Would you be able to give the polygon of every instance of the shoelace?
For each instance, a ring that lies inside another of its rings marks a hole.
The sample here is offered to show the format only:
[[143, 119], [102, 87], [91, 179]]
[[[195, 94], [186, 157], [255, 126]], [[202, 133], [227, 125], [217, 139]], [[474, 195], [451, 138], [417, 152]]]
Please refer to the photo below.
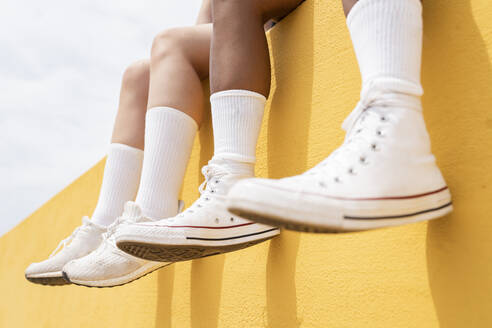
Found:
[[54, 256], [59, 250], [65, 248], [76, 236], [82, 232], [89, 232], [93, 229], [94, 225], [94, 223], [86, 216], [84, 216], [82, 220], [82, 225], [76, 228], [69, 237], [66, 238], [61, 241], [56, 248], [50, 255], [50, 258]]
[[131, 220], [123, 215], [119, 217], [113, 222], [113, 223], [109, 225], [106, 232], [102, 235], [103, 241], [105, 241], [111, 237], [116, 232], [116, 228], [121, 224], [125, 222], [129, 222]]
[[215, 193], [215, 189], [213, 187], [214, 184], [218, 184], [220, 182], [220, 178], [229, 173], [223, 167], [217, 164], [210, 163], [203, 167], [201, 171], [205, 179], [202, 184], [198, 188], [200, 195], [199, 199], [189, 208], [178, 216], [183, 216], [183, 214], [187, 213], [193, 213], [196, 208], [203, 206], [203, 201], [209, 201], [211, 197], [211, 194]]
[[138, 222], [151, 221], [151, 220], [143, 216], [134, 217], [126, 215], [125, 211], [122, 216], [118, 217], [112, 224], [108, 226], [107, 230], [103, 235], [103, 241], [104, 241], [108, 239], [112, 236], [113, 236], [117, 229], [121, 224], [132, 223]]
[[[360, 153], [360, 142], [367, 141], [363, 134], [357, 133], [366, 128], [364, 123], [364, 119], [372, 115], [380, 115], [367, 109], [374, 107], [400, 106], [420, 110], [420, 100], [411, 94], [421, 94], [421, 88], [409, 82], [393, 79], [380, 79], [371, 81], [365, 85], [361, 93], [361, 99], [358, 103], [355, 108], [343, 122], [342, 127], [346, 132], [344, 143], [325, 160], [306, 173], [311, 174], [315, 174], [323, 172], [323, 176], [328, 172], [333, 178], [335, 182], [341, 182], [340, 177], [343, 173], [356, 174], [355, 169], [349, 165], [348, 169], [346, 164], [357, 160], [363, 164], [367, 164], [365, 155]], [[391, 85], [391, 92], [389, 92], [385, 85]], [[371, 145], [372, 149], [377, 151], [377, 145]], [[324, 181], [321, 181], [321, 185], [324, 185]]]
[[[415, 109], [420, 111], [420, 101], [412, 95], [422, 95], [422, 90], [420, 86], [402, 80], [389, 78], [382, 79], [370, 80], [362, 89], [360, 99], [355, 108], [342, 123], [342, 128], [347, 132], [346, 137], [348, 137], [361, 116], [368, 108], [376, 106], [402, 106]], [[391, 85], [391, 89], [387, 88], [386, 85]]]

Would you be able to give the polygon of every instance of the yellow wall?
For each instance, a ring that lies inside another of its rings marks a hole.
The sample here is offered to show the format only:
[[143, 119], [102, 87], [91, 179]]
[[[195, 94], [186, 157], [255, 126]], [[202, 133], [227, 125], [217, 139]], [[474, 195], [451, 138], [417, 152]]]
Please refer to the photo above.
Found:
[[[273, 241], [234, 253], [171, 266], [129, 285], [111, 289], [91, 289], [79, 287], [46, 287], [33, 285], [24, 280], [23, 270], [30, 262], [47, 256], [59, 240], [69, 234], [83, 215], [90, 214], [95, 206], [103, 168], [102, 161], [0, 240], [0, 327], [332, 327], [438, 327], [492, 327], [492, 70], [489, 55], [492, 50], [492, 2], [488, 0], [425, 0], [425, 23], [423, 72], [425, 116], [431, 133], [433, 148], [454, 196], [455, 212], [441, 220], [385, 230], [341, 235], [314, 235], [286, 232]], [[279, 177], [299, 173], [319, 162], [342, 141], [341, 122], [357, 102], [360, 81], [354, 55], [338, 1], [313, 0], [306, 3], [271, 31], [270, 38], [273, 50], [274, 85], [259, 144], [257, 172], [259, 176]], [[209, 116], [196, 142], [184, 185], [183, 197], [188, 205], [196, 198], [200, 167], [207, 162], [212, 152], [211, 125]]]

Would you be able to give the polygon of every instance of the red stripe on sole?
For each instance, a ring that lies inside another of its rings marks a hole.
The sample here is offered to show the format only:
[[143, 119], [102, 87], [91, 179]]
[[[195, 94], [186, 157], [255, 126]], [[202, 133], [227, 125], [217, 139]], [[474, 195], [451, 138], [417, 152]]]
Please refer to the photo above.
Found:
[[178, 228], [193, 228], [212, 229], [226, 229], [239, 227], [251, 225], [256, 223], [254, 222], [247, 222], [249, 223], [239, 224], [240, 225], [226, 226], [215, 227], [207, 226], [181, 226], [161, 225], [153, 225], [156, 227]]

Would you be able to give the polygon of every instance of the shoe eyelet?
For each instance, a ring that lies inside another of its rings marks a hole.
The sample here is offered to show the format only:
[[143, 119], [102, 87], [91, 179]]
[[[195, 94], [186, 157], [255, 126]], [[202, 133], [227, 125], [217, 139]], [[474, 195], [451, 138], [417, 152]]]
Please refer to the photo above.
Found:
[[368, 164], [367, 159], [365, 156], [361, 156], [359, 160], [362, 164]]
[[377, 130], [376, 133], [377, 136], [382, 137], [384, 136], [384, 134], [381, 130]]
[[215, 193], [215, 190], [212, 190], [209, 192], [214, 193]]
[[389, 119], [385, 116], [381, 116], [380, 121], [383, 122], [387, 122], [388, 120]]
[[215, 218], [215, 223], [219, 223], [219, 218]]
[[317, 183], [319, 184], [318, 185], [322, 188], [326, 188], [326, 184], [322, 181], [321, 181]]
[[219, 180], [215, 180], [215, 184], [218, 184], [220, 181]]
[[231, 216], [230, 221], [233, 222], [234, 220], [233, 216], [232, 218]]
[[356, 173], [354, 169], [353, 168], [349, 168], [348, 171], [349, 174], [351, 175], [355, 175]]
[[334, 182], [339, 183], [341, 183], [341, 181], [339, 177], [335, 177], [334, 180]]
[[357, 130], [356, 129], [356, 134], [358, 134], [362, 132], [362, 128], [361, 128]]
[[197, 204], [197, 207], [201, 208], [203, 206], [201, 204]]
[[371, 144], [371, 150], [374, 151], [378, 151], [379, 149], [376, 143], [372, 143], [374, 144]]

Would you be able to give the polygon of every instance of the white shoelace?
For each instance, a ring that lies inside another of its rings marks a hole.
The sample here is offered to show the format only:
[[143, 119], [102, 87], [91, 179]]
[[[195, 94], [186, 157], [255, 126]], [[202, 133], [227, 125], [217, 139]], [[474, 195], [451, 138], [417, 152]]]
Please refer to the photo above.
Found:
[[[390, 106], [401, 106], [421, 111], [420, 100], [414, 96], [422, 94], [421, 87], [405, 81], [397, 79], [386, 78], [384, 79], [370, 80], [362, 89], [360, 99], [355, 108], [342, 123], [342, 128], [347, 132], [346, 136], [348, 137], [363, 113], [370, 107], [381, 106], [385, 107]], [[384, 87], [389, 84], [391, 84], [391, 89]]]
[[[364, 87], [361, 93], [361, 99], [355, 108], [344, 121], [342, 127], [346, 132], [344, 143], [326, 159], [310, 170], [306, 173], [313, 175], [318, 175], [326, 177], [327, 173], [336, 182], [341, 182], [341, 176], [344, 174], [356, 174], [355, 167], [355, 163], [367, 165], [367, 152], [360, 150], [365, 148], [369, 151], [378, 151], [378, 144], [370, 144], [368, 135], [360, 132], [367, 130], [374, 130], [376, 128], [366, 122], [380, 119], [383, 123], [388, 118], [370, 110], [370, 108], [383, 107], [402, 107], [421, 111], [420, 99], [411, 94], [419, 94], [420, 90], [414, 85], [404, 81], [389, 79], [384, 80], [371, 81]], [[401, 92], [394, 92], [394, 87], [395, 82]], [[390, 91], [384, 87], [388, 84], [392, 84], [392, 90]], [[321, 179], [320, 184], [322, 187], [326, 184], [325, 179]], [[371, 118], [371, 116], [380, 116], [377, 118]]]
[[66, 238], [61, 241], [56, 248], [50, 255], [50, 258], [54, 256], [59, 250], [64, 248], [69, 244], [70, 244], [75, 237], [82, 232], [86, 232], [87, 233], [94, 229], [94, 223], [86, 216], [84, 216], [82, 220], [82, 225], [76, 228], [69, 237]]
[[114, 234], [119, 226], [122, 224], [141, 222], [152, 221], [152, 220], [141, 215], [137, 217], [133, 216], [129, 216], [124, 212], [122, 216], [118, 217], [112, 224], [108, 226], [107, 230], [103, 235], [103, 241], [105, 241], [111, 238]]
[[216, 191], [213, 186], [216, 184], [220, 183], [220, 178], [229, 173], [228, 171], [224, 169], [221, 165], [210, 163], [203, 167], [201, 171], [205, 179], [199, 187], [199, 191], [200, 195], [199, 199], [193, 203], [190, 207], [181, 214], [178, 215], [181, 217], [188, 213], [192, 213], [198, 208], [203, 207], [203, 201], [209, 201], [213, 195]]

